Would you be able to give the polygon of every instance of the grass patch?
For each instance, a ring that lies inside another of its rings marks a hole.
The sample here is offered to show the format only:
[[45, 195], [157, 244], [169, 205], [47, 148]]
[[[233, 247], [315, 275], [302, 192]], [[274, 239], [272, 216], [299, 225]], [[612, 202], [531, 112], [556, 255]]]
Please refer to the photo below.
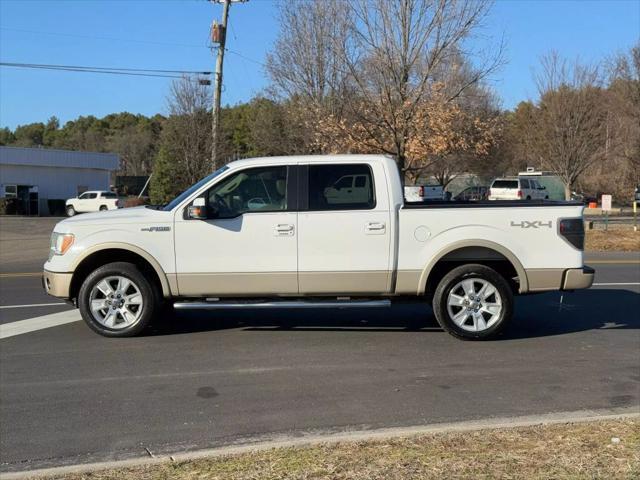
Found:
[[635, 232], [632, 225], [610, 225], [607, 231], [603, 229], [598, 229], [586, 230], [585, 247], [585, 251], [640, 251], [640, 231]]
[[640, 478], [640, 419], [621, 420], [433, 434], [377, 441], [327, 444], [305, 447], [279, 448], [242, 454], [80, 474], [72, 474], [56, 477], [65, 480], [98, 480], [134, 478], [144, 480], [176, 479], [246, 480], [251, 479], [279, 480], [284, 479], [351, 479], [355, 480], [374, 479], [402, 480], [408, 479], [477, 478], [577, 479], [582, 478], [623, 479]]

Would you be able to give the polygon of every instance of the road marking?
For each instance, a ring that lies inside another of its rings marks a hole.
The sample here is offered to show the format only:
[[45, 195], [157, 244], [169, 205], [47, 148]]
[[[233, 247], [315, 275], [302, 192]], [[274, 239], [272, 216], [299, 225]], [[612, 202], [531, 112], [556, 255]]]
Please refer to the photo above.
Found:
[[0, 278], [22, 277], [35, 277], [40, 276], [40, 277], [44, 274], [41, 272], [21, 272], [19, 273], [0, 273]]
[[0, 306], [0, 309], [5, 309], [24, 308], [37, 307], [52, 306], [56, 306], [69, 305], [63, 302], [58, 302], [56, 303], [48, 303], [34, 304], [16, 305]]
[[610, 264], [631, 265], [635, 265], [640, 264], [640, 260], [587, 260], [586, 259], [585, 264], [589, 265], [594, 264]]
[[76, 310], [71, 310], [18, 321], [2, 324], [0, 324], [0, 339], [3, 339], [40, 330], [65, 324], [75, 322], [81, 320], [80, 313]]
[[629, 282], [625, 283], [594, 283], [591, 285], [596, 286], [639, 286], [640, 282]]

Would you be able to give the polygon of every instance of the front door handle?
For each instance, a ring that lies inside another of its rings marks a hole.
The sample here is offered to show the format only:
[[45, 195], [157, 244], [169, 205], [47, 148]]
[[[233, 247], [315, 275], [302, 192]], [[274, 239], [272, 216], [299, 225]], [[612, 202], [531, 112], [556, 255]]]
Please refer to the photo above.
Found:
[[275, 228], [275, 234], [279, 236], [292, 236], [294, 233], [294, 225], [290, 224], [278, 224]]
[[368, 222], [365, 227], [365, 231], [368, 233], [377, 234], [382, 234], [385, 232], [386, 228], [386, 224], [382, 222]]

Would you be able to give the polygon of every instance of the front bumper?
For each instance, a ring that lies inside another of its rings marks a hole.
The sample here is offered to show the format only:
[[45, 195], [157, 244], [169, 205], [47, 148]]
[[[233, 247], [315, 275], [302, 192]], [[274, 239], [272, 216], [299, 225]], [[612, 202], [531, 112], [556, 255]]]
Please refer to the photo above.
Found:
[[566, 270], [563, 283], [562, 289], [566, 290], [585, 289], [591, 287], [594, 281], [595, 271], [592, 267], [584, 266], [582, 268]]
[[73, 273], [60, 273], [44, 270], [42, 280], [44, 290], [49, 295], [67, 300], [70, 296], [70, 286]]

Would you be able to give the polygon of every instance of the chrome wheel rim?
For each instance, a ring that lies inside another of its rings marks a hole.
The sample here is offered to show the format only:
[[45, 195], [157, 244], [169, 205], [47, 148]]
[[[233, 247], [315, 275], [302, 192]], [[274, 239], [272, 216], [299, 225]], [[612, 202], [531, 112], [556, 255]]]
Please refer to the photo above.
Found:
[[109, 276], [99, 281], [91, 290], [89, 301], [89, 308], [94, 319], [106, 328], [117, 330], [127, 328], [138, 322], [142, 313], [144, 304], [142, 295], [138, 286], [131, 280], [123, 276]]
[[487, 280], [476, 278], [470, 278], [461, 281], [454, 286], [449, 292], [447, 300], [447, 309], [450, 319], [460, 328], [467, 331], [476, 332], [485, 331], [497, 323], [501, 315], [503, 306], [501, 297], [495, 286]]

